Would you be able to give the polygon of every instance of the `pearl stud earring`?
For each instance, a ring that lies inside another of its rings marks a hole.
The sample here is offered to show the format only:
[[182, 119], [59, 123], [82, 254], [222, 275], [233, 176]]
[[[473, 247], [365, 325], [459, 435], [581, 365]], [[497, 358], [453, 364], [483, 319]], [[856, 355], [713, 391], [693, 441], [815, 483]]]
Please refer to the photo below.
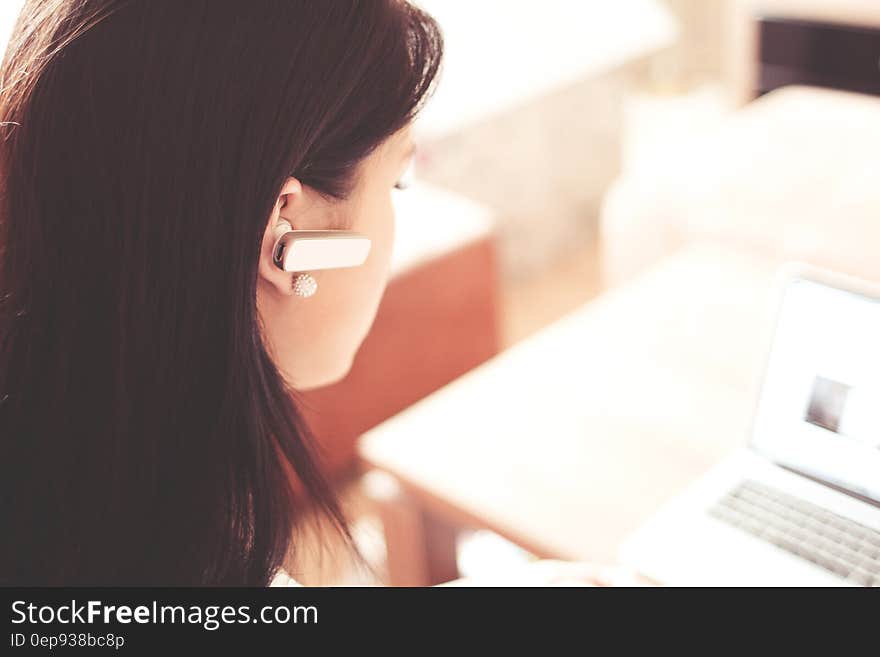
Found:
[[298, 273], [293, 278], [293, 290], [295, 295], [302, 297], [311, 297], [316, 293], [318, 285], [316, 280], [310, 273]]

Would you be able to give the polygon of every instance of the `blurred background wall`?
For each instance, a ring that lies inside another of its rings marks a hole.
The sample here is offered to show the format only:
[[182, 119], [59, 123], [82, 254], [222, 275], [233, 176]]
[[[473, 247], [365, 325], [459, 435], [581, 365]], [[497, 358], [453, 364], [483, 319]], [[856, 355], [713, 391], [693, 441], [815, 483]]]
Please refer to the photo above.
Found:
[[655, 83], [660, 88], [681, 92], [700, 84], [718, 82], [725, 74], [726, 63], [724, 51], [730, 37], [726, 24], [734, 0], [661, 0], [679, 24], [679, 39], [666, 52], [658, 54], [654, 66]]

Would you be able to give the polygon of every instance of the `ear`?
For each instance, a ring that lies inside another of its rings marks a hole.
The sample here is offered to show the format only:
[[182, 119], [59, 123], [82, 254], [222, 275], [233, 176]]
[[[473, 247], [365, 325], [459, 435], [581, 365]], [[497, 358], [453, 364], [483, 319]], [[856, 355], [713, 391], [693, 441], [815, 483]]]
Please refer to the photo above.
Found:
[[267, 284], [275, 291], [286, 296], [292, 295], [291, 274], [280, 269], [274, 264], [273, 251], [279, 227], [284, 221], [293, 225], [293, 216], [296, 208], [301, 205], [302, 197], [302, 184], [296, 179], [291, 177], [287, 179], [283, 186], [267, 221], [262, 240], [259, 263], [259, 276], [262, 283]]

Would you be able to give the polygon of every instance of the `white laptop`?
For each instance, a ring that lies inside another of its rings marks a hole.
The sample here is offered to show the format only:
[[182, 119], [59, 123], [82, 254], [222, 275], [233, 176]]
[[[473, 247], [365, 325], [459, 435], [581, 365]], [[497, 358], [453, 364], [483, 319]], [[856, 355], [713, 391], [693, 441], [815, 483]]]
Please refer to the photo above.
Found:
[[753, 422], [749, 446], [721, 462], [664, 507], [622, 545], [621, 561], [659, 583], [690, 586], [755, 585], [817, 586], [828, 585], [880, 586], [880, 286], [802, 265], [788, 265], [783, 271], [776, 327]]

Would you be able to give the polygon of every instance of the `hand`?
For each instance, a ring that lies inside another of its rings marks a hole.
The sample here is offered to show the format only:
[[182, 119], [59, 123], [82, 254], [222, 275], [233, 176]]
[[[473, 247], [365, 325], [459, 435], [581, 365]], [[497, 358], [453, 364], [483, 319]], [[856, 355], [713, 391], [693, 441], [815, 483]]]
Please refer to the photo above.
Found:
[[648, 582], [627, 569], [614, 566], [606, 566], [581, 562], [571, 562], [547, 559], [529, 563], [505, 573], [482, 577], [467, 578], [453, 581], [447, 584], [457, 586], [572, 586], [595, 587], [622, 586], [650, 586]]
[[633, 571], [620, 567], [581, 562], [571, 562], [556, 560], [540, 560], [527, 565], [531, 571], [530, 576], [535, 579], [535, 586], [590, 586], [597, 587], [646, 586], [647, 582], [640, 579]]

